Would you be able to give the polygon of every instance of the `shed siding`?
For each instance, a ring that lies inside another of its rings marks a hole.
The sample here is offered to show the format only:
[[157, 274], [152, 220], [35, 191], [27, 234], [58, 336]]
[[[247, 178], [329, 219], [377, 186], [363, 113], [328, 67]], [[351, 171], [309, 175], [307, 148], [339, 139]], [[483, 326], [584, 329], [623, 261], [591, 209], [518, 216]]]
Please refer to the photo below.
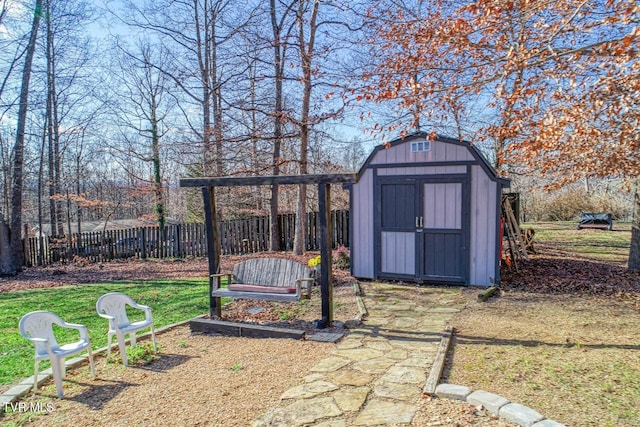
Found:
[[411, 275], [415, 274], [415, 232], [381, 232], [381, 271], [384, 273], [390, 273]]
[[458, 145], [436, 141], [431, 141], [431, 151], [411, 152], [410, 144], [400, 144], [387, 149], [380, 150], [370, 164], [386, 164], [405, 163], [428, 162], [461, 161], [473, 161], [474, 157], [465, 146]]
[[[423, 200], [424, 204], [423, 208], [424, 216], [424, 228], [431, 229], [458, 229], [462, 228], [462, 186], [458, 183], [428, 183], [424, 185]], [[427, 215], [428, 212], [433, 212], [435, 215]]]
[[499, 186], [486, 175], [480, 166], [472, 166], [471, 193], [471, 215], [470, 270], [469, 282], [473, 285], [490, 286], [495, 279], [496, 251], [496, 235], [497, 229], [496, 218], [496, 197], [500, 197], [499, 192]]
[[462, 165], [460, 166], [439, 166], [431, 167], [427, 166], [419, 167], [386, 168], [378, 168], [378, 176], [388, 176], [411, 175], [425, 175], [448, 174], [466, 174], [466, 166]]
[[352, 208], [353, 228], [353, 239], [351, 242], [351, 253], [353, 257], [353, 273], [355, 277], [368, 278], [374, 278], [374, 234], [373, 175], [373, 170], [365, 170], [358, 182], [358, 184], [353, 186], [353, 204]]

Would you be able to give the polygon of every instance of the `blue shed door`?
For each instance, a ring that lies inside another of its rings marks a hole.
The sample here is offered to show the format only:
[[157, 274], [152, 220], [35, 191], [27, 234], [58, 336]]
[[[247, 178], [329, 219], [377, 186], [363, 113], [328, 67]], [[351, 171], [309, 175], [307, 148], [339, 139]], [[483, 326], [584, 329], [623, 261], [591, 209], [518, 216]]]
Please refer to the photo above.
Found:
[[426, 280], [464, 282], [466, 278], [466, 260], [468, 253], [463, 230], [463, 215], [466, 209], [463, 196], [463, 183], [457, 182], [433, 183], [425, 182], [423, 186], [420, 224], [422, 236], [422, 248], [421, 255], [422, 265], [421, 278]]

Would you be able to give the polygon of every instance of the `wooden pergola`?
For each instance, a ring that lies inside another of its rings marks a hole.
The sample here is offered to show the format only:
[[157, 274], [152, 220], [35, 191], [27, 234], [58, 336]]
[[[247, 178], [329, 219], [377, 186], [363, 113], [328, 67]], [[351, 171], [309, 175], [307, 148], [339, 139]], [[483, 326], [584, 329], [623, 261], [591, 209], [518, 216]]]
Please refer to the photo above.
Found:
[[218, 273], [219, 266], [216, 261], [219, 257], [215, 242], [219, 240], [219, 229], [217, 225], [214, 191], [216, 187], [228, 187], [274, 185], [311, 185], [316, 184], [318, 188], [318, 204], [320, 232], [320, 252], [322, 261], [320, 269], [321, 303], [322, 318], [316, 321], [316, 327], [323, 328], [331, 325], [333, 321], [333, 288], [331, 267], [332, 261], [330, 209], [330, 184], [337, 184], [354, 183], [356, 179], [356, 174], [328, 174], [324, 175], [300, 175], [288, 176], [284, 175], [272, 176], [240, 177], [218, 177], [184, 178], [180, 180], [180, 187], [198, 187], [202, 189], [207, 235], [207, 248], [208, 246], [210, 317], [221, 317], [221, 304], [220, 299], [212, 296], [213, 285], [211, 275]]

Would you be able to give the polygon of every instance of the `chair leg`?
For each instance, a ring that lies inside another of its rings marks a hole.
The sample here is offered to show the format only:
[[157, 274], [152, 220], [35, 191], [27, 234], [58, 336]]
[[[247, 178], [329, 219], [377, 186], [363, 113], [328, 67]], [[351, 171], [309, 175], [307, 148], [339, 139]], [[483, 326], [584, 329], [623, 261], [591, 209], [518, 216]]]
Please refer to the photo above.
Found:
[[124, 334], [120, 332], [116, 332], [116, 334], [120, 351], [122, 359], [122, 362], [124, 366], [128, 366], [128, 362], [126, 352], [126, 344]]
[[135, 331], [131, 332], [129, 334], [131, 345], [132, 348], [135, 348], [136, 346], [136, 338]]
[[37, 390], [38, 382], [38, 369], [40, 361], [38, 360], [35, 361], [34, 370], [34, 379], [33, 392], [34, 394]]
[[[108, 335], [107, 352], [106, 359], [107, 361], [109, 358], [111, 353], [111, 349], [112, 343], [113, 334], [109, 333]], [[106, 363], [106, 361], [105, 360], [105, 365]]]
[[153, 344], [154, 352], [157, 353], [157, 351], [156, 338], [153, 323], [151, 326], [151, 331]]
[[60, 358], [59, 360], [60, 368], [61, 379], [65, 379], [66, 377], [66, 369], [65, 360], [64, 358]]
[[[58, 358], [58, 360], [51, 360], [51, 365], [53, 373], [54, 380], [58, 397], [63, 398], [62, 376], [61, 370], [61, 362]], [[62, 359], [62, 364], [64, 363], [64, 359]]]
[[90, 366], [91, 371], [93, 379], [97, 378], [96, 377], [95, 369], [94, 360], [92, 352], [92, 347], [93, 346], [89, 345], [88, 350], [88, 355]]

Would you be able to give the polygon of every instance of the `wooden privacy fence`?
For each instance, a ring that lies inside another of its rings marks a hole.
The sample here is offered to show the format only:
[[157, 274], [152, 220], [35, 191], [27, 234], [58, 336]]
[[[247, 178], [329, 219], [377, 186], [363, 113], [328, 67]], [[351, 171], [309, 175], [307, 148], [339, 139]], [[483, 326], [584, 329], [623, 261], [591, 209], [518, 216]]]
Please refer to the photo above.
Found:
[[[135, 257], [140, 258], [176, 258], [207, 256], [206, 228], [203, 224], [175, 224], [164, 227], [162, 231], [157, 227], [144, 227], [98, 232], [73, 233], [69, 243], [66, 236], [29, 237], [25, 243], [25, 262], [26, 266], [45, 265], [60, 262], [67, 262], [77, 257], [84, 258], [92, 262]], [[264, 216], [224, 221], [219, 222], [222, 253], [226, 255], [261, 252], [269, 250], [269, 218]], [[349, 210], [337, 210], [331, 212], [332, 232], [332, 246], [335, 248], [341, 245], [349, 248]], [[295, 233], [295, 214], [283, 214], [278, 217], [280, 228], [280, 247], [284, 250], [292, 250]], [[320, 244], [318, 212], [311, 212], [307, 214], [306, 238], [306, 250], [319, 250]]]

